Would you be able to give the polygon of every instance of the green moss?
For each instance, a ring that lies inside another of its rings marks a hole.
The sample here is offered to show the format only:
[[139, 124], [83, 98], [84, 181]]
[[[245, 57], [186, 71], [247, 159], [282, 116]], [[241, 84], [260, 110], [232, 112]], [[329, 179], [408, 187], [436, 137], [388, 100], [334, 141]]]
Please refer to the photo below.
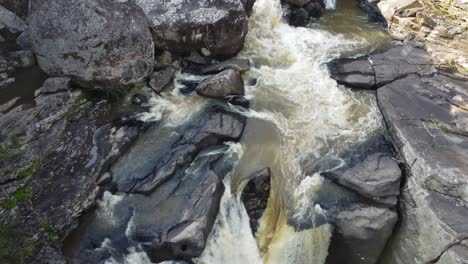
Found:
[[5, 224], [0, 224], [0, 263], [5, 264], [20, 264], [27, 263], [27, 259], [29, 259], [32, 255], [32, 251], [31, 247], [24, 237], [26, 237], [18, 229], [16, 225], [12, 222], [9, 222]]
[[0, 158], [3, 159], [10, 159], [15, 158], [21, 156], [21, 154], [15, 153], [11, 153], [9, 149], [4, 144], [0, 144]]
[[13, 171], [13, 169], [9, 167], [7, 167], [3, 169], [3, 173], [4, 175], [8, 175], [12, 173]]
[[17, 149], [21, 148], [22, 145], [19, 139], [16, 135], [12, 135], [14, 136], [11, 136], [11, 143], [9, 147], [12, 149]]
[[58, 236], [53, 228], [50, 224], [50, 223], [46, 221], [43, 221], [42, 220], [41, 225], [44, 230], [48, 235], [49, 240], [52, 241], [56, 241], [58, 240]]
[[28, 167], [20, 171], [17, 176], [18, 179], [22, 179], [30, 177], [36, 172], [37, 168], [36, 162], [32, 162]]

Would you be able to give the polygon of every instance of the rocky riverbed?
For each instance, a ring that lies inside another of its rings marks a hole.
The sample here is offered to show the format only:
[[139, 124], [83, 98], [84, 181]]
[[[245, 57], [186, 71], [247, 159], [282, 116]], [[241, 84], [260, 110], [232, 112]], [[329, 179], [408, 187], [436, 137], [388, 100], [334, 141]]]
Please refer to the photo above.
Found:
[[367, 264], [468, 263], [468, 84], [466, 76], [466, 5], [463, 1], [269, 0], [174, 1], [60, 0], [0, 1], [0, 263], [235, 263], [363, 263]]

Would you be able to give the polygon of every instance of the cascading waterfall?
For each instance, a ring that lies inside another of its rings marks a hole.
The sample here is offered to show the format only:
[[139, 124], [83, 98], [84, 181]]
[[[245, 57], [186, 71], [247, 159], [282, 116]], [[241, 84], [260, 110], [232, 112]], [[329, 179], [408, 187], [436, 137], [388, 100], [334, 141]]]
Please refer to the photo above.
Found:
[[[324, 18], [323, 22], [313, 28], [297, 28], [289, 26], [283, 21], [279, 0], [257, 0], [250, 20], [249, 29], [240, 57], [249, 58], [254, 64], [251, 70], [244, 74], [244, 81], [254, 77], [258, 80], [256, 85], [246, 87], [246, 97], [252, 101], [252, 109], [242, 112], [249, 120], [241, 142], [230, 146], [231, 151], [238, 156], [238, 163], [234, 170], [224, 181], [226, 189], [222, 199], [219, 213], [203, 254], [193, 261], [198, 264], [258, 264], [262, 263], [275, 264], [320, 264], [325, 262], [332, 230], [331, 226], [323, 221], [324, 215], [316, 194], [323, 186], [323, 180], [317, 171], [310, 171], [311, 165], [322, 157], [337, 154], [347, 146], [366, 139], [373, 132], [381, 129], [381, 118], [372, 95], [364, 93], [355, 93], [337, 85], [324, 68], [323, 63], [344, 53], [355, 51], [368, 52], [372, 46], [380, 45], [387, 37], [378, 31], [368, 28], [363, 31], [358, 29], [356, 35], [332, 33], [334, 25], [330, 19]], [[269, 166], [272, 172], [272, 188], [269, 202], [255, 237], [251, 232], [248, 216], [238, 194], [244, 180], [251, 172]], [[152, 112], [140, 117], [144, 120], [161, 120], [168, 127], [181, 123], [206, 104], [207, 99], [196, 96], [185, 96], [178, 94], [177, 88], [152, 100], [154, 107]], [[138, 250], [131, 249], [123, 263], [150, 263], [145, 254]], [[335, 0], [326, 0], [327, 8], [335, 8]], [[104, 196], [113, 201], [118, 198]], [[105, 207], [112, 203], [100, 203]], [[106, 263], [117, 263], [111, 259]], [[178, 263], [170, 261], [164, 264]], [[338, 21], [348, 26], [345, 21]], [[233, 107], [233, 111], [241, 111]]]

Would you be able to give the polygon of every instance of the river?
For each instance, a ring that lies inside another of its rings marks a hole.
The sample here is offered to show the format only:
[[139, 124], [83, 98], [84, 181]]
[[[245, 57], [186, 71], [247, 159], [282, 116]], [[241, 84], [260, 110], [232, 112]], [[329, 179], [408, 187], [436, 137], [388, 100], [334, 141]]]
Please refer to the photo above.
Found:
[[[246, 112], [232, 107], [248, 117], [248, 123], [241, 142], [230, 146], [231, 153], [238, 160], [234, 170], [225, 180], [226, 190], [222, 198], [220, 211], [204, 253], [193, 262], [200, 264], [242, 264], [325, 263], [332, 230], [325, 217], [317, 193], [326, 189], [330, 199], [338, 199], [341, 194], [326, 183], [319, 175], [318, 163], [325, 157], [334, 157], [351, 145], [361, 142], [382, 129], [382, 120], [373, 93], [355, 92], [340, 86], [330, 78], [324, 63], [339, 56], [364, 54], [388, 44], [390, 40], [382, 28], [368, 24], [364, 15], [357, 7], [357, 1], [327, 1], [328, 12], [320, 21], [307, 28], [290, 27], [282, 19], [282, 11], [278, 0], [257, 0], [250, 21], [248, 34], [239, 57], [251, 59], [254, 66], [243, 76], [246, 84], [246, 97], [251, 100], [251, 109]], [[270, 167], [272, 174], [272, 191], [268, 205], [255, 238], [250, 231], [248, 216], [239, 197], [243, 181], [250, 173], [265, 167]], [[151, 119], [161, 119], [168, 128], [189, 119], [191, 115], [206, 104], [206, 99], [196, 96], [183, 96], [175, 90], [163, 94], [163, 98], [153, 98], [153, 112], [144, 118]], [[127, 256], [125, 263], [149, 263], [148, 258], [137, 250]], [[101, 207], [109, 206], [109, 201], [100, 201]], [[253, 77], [257, 80], [255, 85], [248, 85]], [[117, 199], [109, 194], [102, 199]], [[114, 262], [111, 258], [108, 263]]]

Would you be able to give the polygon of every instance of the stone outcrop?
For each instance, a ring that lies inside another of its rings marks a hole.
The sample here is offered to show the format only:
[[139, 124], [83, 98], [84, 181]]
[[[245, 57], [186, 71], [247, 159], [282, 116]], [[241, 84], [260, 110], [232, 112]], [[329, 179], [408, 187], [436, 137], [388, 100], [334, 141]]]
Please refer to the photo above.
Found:
[[12, 33], [17, 33], [25, 31], [27, 28], [27, 24], [12, 11], [11, 11], [0, 5], [0, 25], [2, 25], [6, 26], [8, 30]]
[[[428, 51], [433, 58], [435, 63], [442, 66], [450, 68], [455, 67], [460, 73], [468, 75], [468, 32], [467, 28], [468, 18], [466, 14], [468, 11], [468, 2], [461, 0], [446, 1], [440, 0], [379, 0], [377, 5], [379, 10], [387, 22], [389, 31], [393, 38], [400, 39], [413, 38], [424, 43]], [[372, 1], [363, 0], [367, 3]]]
[[[383, 136], [372, 137], [365, 142], [352, 147], [340, 155], [340, 158], [325, 159], [318, 167], [321, 175], [333, 180], [338, 186], [325, 188], [323, 196], [327, 201], [319, 203], [325, 210], [326, 219], [331, 222], [334, 228], [326, 264], [349, 263], [364, 263], [372, 264], [378, 262], [391, 235], [398, 219], [396, 209], [401, 177], [401, 171], [397, 163], [393, 158], [394, 154], [389, 144]], [[340, 197], [337, 201], [329, 202], [330, 197]], [[338, 187], [338, 191], [333, 190]]]
[[249, 219], [251, 230], [255, 234], [259, 226], [259, 222], [267, 206], [268, 200], [270, 195], [271, 185], [271, 173], [269, 168], [265, 168], [261, 170], [256, 172], [249, 176], [247, 184], [242, 191], [241, 199], [246, 209]]
[[[468, 112], [465, 106], [468, 99], [467, 88], [467, 80], [458, 80], [442, 74], [438, 74], [432, 77], [409, 76], [378, 89], [378, 101], [392, 135], [395, 145], [408, 166], [410, 174], [403, 189], [401, 202], [402, 222], [390, 246], [389, 257], [393, 263], [432, 263], [452, 245], [466, 239], [468, 232], [466, 221], [468, 214], [468, 197], [466, 191], [467, 187], [468, 157], [465, 150], [468, 143]], [[445, 256], [445, 261], [436, 263], [464, 263], [468, 261], [465, 254], [455, 251]]]
[[31, 10], [30, 21], [30, 33], [31, 43], [41, 68], [49, 75], [70, 77], [74, 83], [87, 88], [101, 89], [131, 85], [144, 81], [153, 70], [154, 58], [154, 45], [149, 26], [141, 9], [133, 4], [106, 0], [91, 0], [73, 1], [59, 0], [57, 1], [46, 1]]
[[407, 45], [399, 45], [388, 50], [382, 53], [377, 53], [355, 59], [342, 58], [334, 60], [328, 64], [329, 70], [332, 78], [340, 84], [353, 88], [360, 89], [376, 89], [397, 79], [399, 79], [411, 74], [427, 75], [435, 71], [430, 55], [423, 49]]
[[93, 102], [85, 100], [78, 91], [69, 89], [70, 81], [65, 78], [52, 78], [47, 80], [36, 95], [34, 108], [20, 105], [6, 111], [0, 115], [0, 175], [0, 202], [1, 206], [0, 229], [8, 228], [14, 237], [9, 243], [12, 248], [8, 256], [1, 255], [0, 259], [9, 258], [15, 263], [48, 263], [52, 260], [58, 263], [66, 263], [59, 249], [61, 242], [77, 223], [79, 217], [93, 206], [100, 192], [96, 182], [106, 168], [148, 125], [136, 122], [128, 122], [117, 118], [115, 122], [98, 125], [98, 119], [110, 106], [107, 101]]
[[[466, 104], [468, 99], [466, 79], [441, 72], [418, 71], [412, 73], [392, 75], [393, 81], [389, 75], [385, 84], [377, 89], [378, 104], [383, 114], [393, 144], [405, 166], [406, 178], [402, 187], [399, 202], [399, 209], [401, 221], [387, 248], [383, 257], [383, 263], [466, 263], [468, 259], [464, 245], [468, 232], [468, 226], [465, 219], [468, 217], [467, 196], [466, 192], [467, 186], [468, 157], [466, 151], [468, 131], [468, 111]], [[420, 65], [419, 55], [414, 59], [409, 53], [405, 60], [412, 65]], [[401, 70], [399, 62], [388, 65]], [[355, 59], [356, 64], [362, 65], [363, 59]], [[354, 62], [350, 60], [345, 64], [349, 66]]]
[[[160, 138], [158, 129], [148, 131], [129, 151], [110, 167], [109, 174], [113, 181], [107, 185], [121, 194], [118, 203], [111, 208], [103, 208], [110, 211], [114, 218], [102, 221], [99, 210], [95, 212], [89, 224], [85, 224], [79, 234], [81, 234], [79, 256], [72, 256], [85, 264], [96, 259], [119, 258], [127, 247], [141, 245], [153, 262], [175, 259], [188, 259], [199, 256], [203, 252], [205, 244], [218, 212], [220, 200], [224, 190], [222, 179], [232, 168], [232, 163], [225, 154], [228, 148], [223, 143], [229, 141], [238, 141], [243, 132], [245, 118], [218, 108], [206, 109], [188, 123], [180, 126], [168, 137]], [[107, 239], [108, 247], [101, 249], [100, 245]], [[119, 219], [118, 223], [110, 224], [111, 219]], [[146, 156], [141, 153], [152, 153]]]
[[186, 53], [203, 50], [207, 53], [211, 55], [223, 57], [229, 57], [234, 55], [239, 52], [243, 45], [244, 40], [248, 27], [248, 17], [244, 6], [244, 2], [240, 0], [223, 0], [219, 1], [201, 0], [184, 0], [180, 1], [170, 0], [157, 1], [149, 0], [137, 0], [136, 2], [144, 11], [151, 24], [156, 47], [163, 50], [170, 50], [175, 52]]

